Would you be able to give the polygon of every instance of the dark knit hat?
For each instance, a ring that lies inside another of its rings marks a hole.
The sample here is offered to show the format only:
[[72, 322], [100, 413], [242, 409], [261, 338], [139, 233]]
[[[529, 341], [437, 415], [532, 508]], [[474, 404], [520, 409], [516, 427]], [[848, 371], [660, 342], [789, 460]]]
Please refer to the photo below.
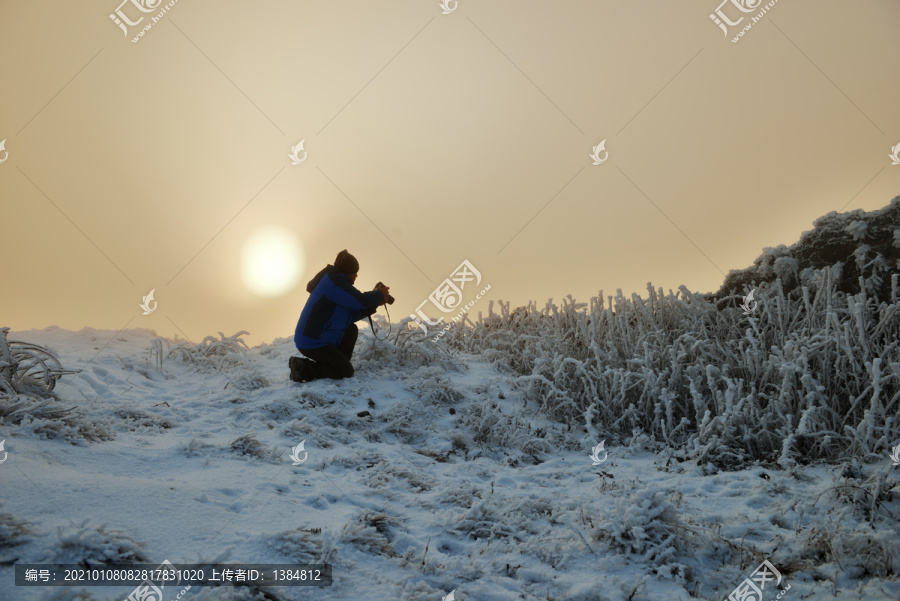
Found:
[[345, 249], [340, 252], [334, 262], [334, 266], [340, 271], [348, 275], [356, 274], [359, 270], [359, 261]]

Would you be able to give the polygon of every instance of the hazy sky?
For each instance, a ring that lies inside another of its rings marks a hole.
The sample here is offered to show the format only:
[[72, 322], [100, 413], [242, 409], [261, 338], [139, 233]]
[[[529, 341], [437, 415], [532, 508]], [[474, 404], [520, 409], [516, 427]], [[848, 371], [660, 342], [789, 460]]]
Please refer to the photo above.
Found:
[[[757, 0], [659, 2], [576, 0], [558, 2], [449, 0], [445, 15], [437, 0], [384, 2], [154, 0], [70, 2], [0, 0], [0, 141], [0, 220], [4, 262], [0, 298], [0, 323], [17, 330], [57, 325], [69, 329], [143, 327], [200, 341], [205, 335], [248, 329], [251, 344], [291, 335], [306, 297], [305, 282], [345, 247], [359, 258], [362, 289], [384, 280], [398, 301], [390, 308], [394, 322], [411, 313], [465, 259], [475, 266], [492, 289], [472, 310], [486, 312], [491, 298], [521, 303], [623, 292], [645, 293], [647, 285], [715, 291], [728, 271], [749, 266], [765, 247], [791, 243], [828, 211], [881, 208], [900, 192], [900, 170], [887, 156], [900, 141], [899, 1], [779, 0], [735, 43], [730, 41], [767, 3], [746, 14], [737, 8]], [[718, 9], [732, 23], [727, 37], [709, 16]], [[157, 310], [145, 316], [138, 304], [152, 288]], [[305, 267], [292, 255], [291, 235], [303, 246]], [[592, 164], [591, 149], [605, 139], [601, 165]], [[288, 243], [271, 259], [262, 251], [282, 238]], [[299, 165], [288, 154], [303, 139]], [[298, 283], [286, 282], [293, 259]]]

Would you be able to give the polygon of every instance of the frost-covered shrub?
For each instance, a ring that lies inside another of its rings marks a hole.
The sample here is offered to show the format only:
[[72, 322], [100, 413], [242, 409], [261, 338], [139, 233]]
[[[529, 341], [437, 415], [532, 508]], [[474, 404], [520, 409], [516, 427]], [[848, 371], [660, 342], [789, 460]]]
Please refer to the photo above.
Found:
[[272, 386], [271, 382], [256, 365], [251, 366], [242, 368], [228, 375], [229, 382], [235, 386], [238, 390], [250, 391]]
[[414, 493], [426, 492], [437, 486], [439, 481], [425, 473], [415, 470], [412, 464], [402, 464], [398, 466], [385, 462], [379, 462], [366, 471], [366, 485], [374, 489], [398, 490], [399, 485]]
[[475, 540], [484, 539], [491, 541], [493, 540], [510, 538], [521, 542], [519, 518], [513, 513], [508, 511], [508, 507], [501, 507], [496, 500], [478, 500], [458, 517], [451, 518], [447, 525], [448, 532], [462, 534]]
[[422, 408], [402, 404], [397, 404], [378, 415], [377, 419], [385, 424], [383, 431], [393, 434], [404, 444], [418, 444], [427, 440], [431, 434], [426, 431], [426, 423], [430, 421]]
[[52, 396], [51, 392], [62, 375], [79, 373], [81, 369], [75, 370], [63, 368], [57, 357], [47, 348], [27, 342], [8, 340], [9, 327], [1, 327], [0, 332], [0, 399], [15, 399], [18, 394], [27, 394], [35, 396]]
[[446, 489], [437, 493], [434, 499], [435, 502], [443, 505], [454, 505], [460, 507], [468, 507], [472, 506], [476, 499], [482, 499], [482, 493], [474, 487], [459, 489]]
[[705, 466], [709, 464], [718, 470], [733, 471], [739, 470], [750, 462], [750, 453], [743, 448], [734, 438], [727, 436], [723, 438], [716, 434], [707, 436], [708, 432], [704, 431], [694, 439], [689, 447], [689, 454], [694, 457], [699, 464]]
[[97, 527], [88, 525], [87, 519], [74, 530], [70, 527], [58, 529], [59, 541], [54, 546], [57, 550], [53, 561], [59, 563], [77, 564], [142, 563], [150, 563], [150, 559], [144, 551], [145, 545], [134, 540], [131, 535], [123, 531], [107, 529], [105, 525]]
[[28, 523], [7, 512], [0, 512], [0, 547], [7, 548], [25, 543], [30, 541], [32, 532], [28, 527]]
[[257, 459], [273, 462], [285, 452], [265, 446], [261, 443], [251, 434], [239, 437], [231, 443], [230, 448], [232, 452], [242, 456], [248, 456]]
[[439, 375], [424, 376], [415, 378], [412, 388], [418, 394], [420, 401], [432, 404], [452, 404], [462, 400], [463, 394], [456, 389], [448, 379]]
[[160, 432], [177, 426], [177, 422], [172, 419], [158, 416], [139, 409], [125, 408], [114, 409], [112, 415], [120, 420], [128, 431], [153, 431]]
[[536, 431], [530, 420], [522, 417], [509, 408], [505, 414], [497, 401], [490, 400], [479, 404], [469, 404], [460, 416], [460, 423], [469, 429], [475, 442], [488, 447], [507, 451], [517, 449], [534, 459], [537, 454], [551, 452], [554, 447]]
[[261, 407], [253, 407], [248, 409], [248, 413], [255, 414], [262, 412], [269, 418], [278, 421], [287, 421], [303, 413], [302, 409], [295, 401], [282, 399], [278, 399], [267, 403]]
[[340, 542], [353, 545], [365, 553], [373, 553], [391, 556], [397, 555], [391, 544], [393, 532], [399, 525], [399, 520], [384, 513], [365, 509], [357, 515], [345, 526], [340, 537]]
[[576, 538], [565, 537], [567, 538], [552, 538], [546, 541], [541, 541], [540, 544], [529, 544], [524, 547], [523, 552], [533, 556], [543, 563], [548, 565], [555, 570], [560, 566], [565, 566], [573, 559], [584, 557], [585, 550], [584, 545]]
[[20, 395], [14, 400], [0, 398], [0, 424], [17, 426], [20, 434], [32, 434], [40, 438], [64, 440], [73, 444], [83, 444], [87, 442], [107, 441], [115, 439], [115, 433], [111, 427], [109, 418], [99, 418], [95, 416], [87, 416], [76, 407], [65, 409], [55, 407], [53, 401]]
[[844, 522], [839, 519], [825, 523], [815, 523], [805, 534], [801, 540], [802, 544], [798, 550], [801, 557], [814, 565], [832, 564], [840, 568], [841, 573], [854, 580], [873, 577], [880, 578], [896, 577], [897, 571], [893, 556], [897, 541], [896, 535], [890, 528], [884, 531], [871, 529], [849, 530], [840, 525]]
[[408, 317], [401, 320], [399, 324], [388, 324], [383, 317], [375, 315], [373, 319], [377, 329], [374, 333], [370, 330], [361, 330], [355, 356], [359, 362], [359, 369], [364, 370], [370, 361], [382, 366], [386, 363], [405, 366], [427, 365], [438, 366], [456, 371], [461, 368], [459, 361], [452, 357], [448, 346], [437, 338], [437, 332], [432, 328], [426, 334]]
[[680, 580], [684, 578], [687, 568], [675, 558], [681, 558], [688, 545], [689, 531], [682, 522], [676, 509], [662, 491], [646, 491], [619, 498], [612, 511], [605, 512], [600, 522], [591, 531], [592, 540], [604, 542], [623, 552], [641, 556], [645, 561], [658, 567], [657, 573]]
[[324, 407], [335, 403], [334, 399], [329, 398], [321, 394], [308, 390], [301, 390], [299, 399], [298, 399], [301, 405], [304, 409], [309, 407], [318, 408]]
[[865, 238], [868, 228], [868, 224], [863, 221], [854, 221], [848, 225], [843, 229], [852, 236], [854, 240], [860, 240]]
[[337, 558], [338, 550], [331, 537], [319, 527], [312, 528], [300, 528], [281, 533], [271, 538], [266, 537], [269, 546], [298, 564], [331, 563]]
[[280, 432], [282, 436], [290, 440], [297, 439], [297, 440], [304, 439], [318, 428], [307, 422], [307, 418], [292, 419], [281, 428]]
[[773, 270], [778, 278], [788, 286], [793, 288], [799, 281], [799, 275], [800, 271], [798, 262], [794, 257], [785, 256], [775, 259], [773, 266]]
[[432, 601], [445, 598], [449, 590], [453, 589], [454, 584], [449, 584], [442, 589], [434, 588], [427, 582], [420, 579], [408, 578], [402, 580], [397, 593], [393, 598], [402, 599], [405, 601]]
[[900, 482], [881, 471], [875, 471], [867, 477], [863, 475], [861, 468], [855, 464], [848, 464], [841, 475], [841, 480], [824, 494], [841, 501], [850, 506], [874, 528], [878, 517], [887, 517], [892, 518], [892, 510], [890, 506], [900, 486]]
[[150, 360], [162, 371], [165, 360], [174, 359], [189, 364], [194, 368], [200, 370], [223, 370], [247, 364], [245, 351], [250, 349], [240, 336], [250, 333], [242, 330], [227, 338], [221, 331], [218, 340], [211, 336], [207, 336], [198, 344], [194, 345], [182, 342], [172, 346], [168, 340], [162, 337], [158, 337], [151, 341]]
[[195, 438], [188, 443], [181, 446], [179, 450], [188, 457], [209, 457], [214, 454], [216, 450], [214, 446], [203, 442]]

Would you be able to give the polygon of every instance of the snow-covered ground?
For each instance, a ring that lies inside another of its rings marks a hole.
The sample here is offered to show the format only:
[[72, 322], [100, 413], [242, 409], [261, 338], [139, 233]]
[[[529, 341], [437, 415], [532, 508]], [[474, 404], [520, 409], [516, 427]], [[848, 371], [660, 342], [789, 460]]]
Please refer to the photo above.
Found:
[[[800, 466], [789, 472], [770, 464], [727, 473], [679, 456], [679, 449], [662, 449], [640, 434], [622, 442], [606, 440], [607, 460], [595, 467], [589, 455], [597, 440], [580, 428], [550, 422], [524, 400], [514, 376], [474, 356], [458, 353], [429, 365], [412, 366], [374, 349], [371, 331], [361, 331], [354, 379], [296, 384], [288, 380], [288, 358], [297, 353], [290, 338], [257, 347], [218, 369], [168, 358], [160, 370], [150, 352], [155, 333], [141, 329], [121, 331], [47, 329], [11, 332], [9, 338], [43, 345], [55, 352], [65, 367], [83, 371], [62, 378], [47, 406], [21, 396], [19, 409], [0, 420], [7, 458], [0, 466], [0, 600], [124, 599], [133, 587], [24, 588], [14, 586], [14, 563], [199, 562], [288, 564], [326, 561], [333, 566], [334, 585], [326, 588], [193, 588], [182, 599], [318, 599], [439, 601], [453, 590], [456, 601], [538, 599], [580, 601], [724, 599], [766, 559], [782, 574], [781, 584], [766, 583], [762, 599], [781, 599], [900, 599], [893, 557], [900, 541], [896, 518], [900, 504], [870, 483], [893, 468], [889, 457], [869, 464]], [[304, 440], [308, 460], [292, 466], [291, 449]]]

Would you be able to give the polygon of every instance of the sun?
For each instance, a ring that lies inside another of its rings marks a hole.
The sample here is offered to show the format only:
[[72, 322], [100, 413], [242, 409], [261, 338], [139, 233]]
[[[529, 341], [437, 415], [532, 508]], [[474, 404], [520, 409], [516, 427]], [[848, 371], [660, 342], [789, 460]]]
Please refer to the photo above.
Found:
[[306, 255], [299, 237], [287, 228], [276, 226], [265, 226], [257, 229], [244, 242], [240, 255], [240, 269], [242, 281], [247, 289], [258, 296], [271, 298], [281, 296], [294, 288], [306, 269]]

